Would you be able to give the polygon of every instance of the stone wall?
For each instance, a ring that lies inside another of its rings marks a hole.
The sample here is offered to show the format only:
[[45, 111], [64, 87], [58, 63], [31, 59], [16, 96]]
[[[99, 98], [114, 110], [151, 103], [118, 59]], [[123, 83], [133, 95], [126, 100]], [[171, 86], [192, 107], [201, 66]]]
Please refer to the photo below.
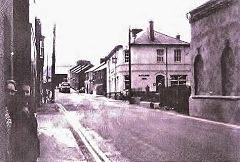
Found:
[[190, 111], [191, 116], [193, 116], [211, 120], [216, 121], [234, 124], [240, 125], [240, 117], [239, 119], [240, 113], [240, 97], [220, 96], [205, 96], [197, 95], [199, 96], [190, 97], [189, 103], [191, 108]]
[[[240, 69], [240, 35], [239, 31], [240, 27], [240, 2], [232, 0], [231, 5], [226, 5], [222, 8], [214, 11], [209, 15], [191, 23], [191, 33], [192, 37], [191, 42], [190, 52], [192, 56], [192, 65], [196, 67], [192, 71], [192, 75], [196, 78], [197, 86], [192, 90], [193, 94], [203, 95], [229, 95], [233, 96], [236, 95], [240, 95], [240, 82], [239, 84], [240, 75], [238, 75], [238, 69]], [[198, 64], [197, 54], [202, 60], [202, 66]], [[230, 89], [231, 93], [228, 92], [225, 94], [223, 92], [224, 87], [228, 87], [224, 89]], [[192, 80], [192, 84], [194, 85], [194, 80]], [[196, 93], [196, 89], [199, 91]]]
[[192, 85], [192, 95], [189, 101], [190, 108], [189, 106], [190, 115], [193, 116], [217, 121], [235, 124], [240, 124], [239, 116], [240, 114], [240, 77], [239, 73], [240, 65], [240, 9], [240, 1], [234, 0], [212, 0], [205, 4], [190, 12], [191, 34], [192, 36], [190, 48], [190, 52], [192, 56]]

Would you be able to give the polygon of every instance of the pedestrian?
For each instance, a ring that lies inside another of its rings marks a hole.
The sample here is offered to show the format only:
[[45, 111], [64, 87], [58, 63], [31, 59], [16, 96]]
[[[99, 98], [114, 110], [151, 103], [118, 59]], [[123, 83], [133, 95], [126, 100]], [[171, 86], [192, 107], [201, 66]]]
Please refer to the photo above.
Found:
[[14, 113], [15, 117], [13, 121], [13, 127], [11, 135], [12, 133], [11, 139], [12, 137], [12, 152], [13, 152], [12, 156], [13, 161], [20, 162], [34, 162], [36, 161], [38, 156], [39, 156], [39, 141], [37, 133], [37, 122], [33, 109], [33, 104], [31, 100], [30, 89], [31, 91], [29, 84], [23, 83], [20, 87], [19, 92], [17, 96], [17, 109]]
[[47, 95], [47, 90], [45, 86], [43, 89], [43, 102], [46, 103], [47, 103], [47, 97], [48, 93]]
[[13, 113], [16, 109], [16, 95], [15, 95], [17, 91], [16, 89], [16, 85], [15, 81], [11, 80], [8, 80], [6, 85], [5, 100], [6, 105], [5, 108], [5, 114], [7, 129], [7, 139], [8, 137], [7, 143], [7, 147], [6, 158], [8, 162], [12, 161], [11, 144], [10, 138], [12, 121], [13, 115]]
[[148, 85], [145, 87], [146, 93], [147, 94], [149, 94], [150, 87]]

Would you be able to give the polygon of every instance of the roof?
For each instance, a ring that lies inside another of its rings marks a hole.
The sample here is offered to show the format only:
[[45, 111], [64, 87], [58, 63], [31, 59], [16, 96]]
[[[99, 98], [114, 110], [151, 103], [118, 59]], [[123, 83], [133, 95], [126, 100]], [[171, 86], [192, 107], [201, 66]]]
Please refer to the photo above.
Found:
[[89, 64], [85, 65], [78, 65], [70, 69], [70, 72], [73, 73], [77, 73], [84, 72], [91, 68], [93, 65], [92, 64]]
[[113, 50], [108, 54], [109, 55], [104, 58], [102, 58], [102, 61], [100, 62], [102, 62], [106, 61], [114, 55], [119, 49], [123, 48], [123, 46], [122, 45], [119, 45], [115, 46]]
[[86, 71], [85, 72], [85, 73], [90, 72], [92, 72], [96, 67], [94, 65], [93, 67], [89, 69]]
[[154, 41], [151, 41], [149, 37], [149, 32], [147, 31], [145, 32], [143, 32], [142, 35], [141, 35], [137, 38], [136, 39], [133, 44], [133, 45], [140, 44], [144, 44], [151, 45], [156, 44], [161, 45], [159, 44], [169, 45], [167, 44], [172, 45], [189, 45], [189, 43], [178, 39], [164, 34], [156, 31], [154, 31]]
[[220, 9], [228, 7], [234, 0], [211, 0], [198, 7], [189, 12], [190, 16], [189, 19], [190, 23], [194, 22], [205, 17], [206, 17], [211, 14], [215, 12]]
[[97, 68], [93, 70], [94, 72], [97, 71], [104, 70], [102, 69], [107, 68], [107, 64], [105, 63], [101, 64], [97, 67]]

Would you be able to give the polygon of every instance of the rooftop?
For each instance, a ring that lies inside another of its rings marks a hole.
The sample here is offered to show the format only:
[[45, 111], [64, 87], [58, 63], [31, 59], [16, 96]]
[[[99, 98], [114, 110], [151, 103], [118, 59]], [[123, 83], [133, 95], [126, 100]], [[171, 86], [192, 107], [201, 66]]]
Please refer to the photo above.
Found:
[[141, 35], [137, 38], [136, 39], [133, 44], [146, 44], [150, 45], [155, 44], [161, 44], [168, 45], [166, 44], [177, 45], [189, 45], [189, 43], [173, 37], [167, 35], [156, 31], [154, 31], [154, 41], [151, 41], [149, 36], [149, 32], [147, 31], [145, 32], [143, 32], [142, 35]]

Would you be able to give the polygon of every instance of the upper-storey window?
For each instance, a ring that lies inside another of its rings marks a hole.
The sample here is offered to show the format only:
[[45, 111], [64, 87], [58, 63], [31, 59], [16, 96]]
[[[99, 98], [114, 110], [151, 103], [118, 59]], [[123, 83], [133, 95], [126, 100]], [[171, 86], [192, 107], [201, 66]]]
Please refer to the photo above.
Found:
[[160, 63], [158, 62], [163, 62], [164, 60], [164, 50], [162, 49], [157, 49], [157, 62]]
[[175, 51], [174, 49], [174, 62], [181, 62], [181, 50], [180, 49], [176, 49]]
[[129, 51], [127, 50], [126, 49], [124, 55], [125, 55], [124, 59], [125, 57], [125, 62], [129, 62]]

